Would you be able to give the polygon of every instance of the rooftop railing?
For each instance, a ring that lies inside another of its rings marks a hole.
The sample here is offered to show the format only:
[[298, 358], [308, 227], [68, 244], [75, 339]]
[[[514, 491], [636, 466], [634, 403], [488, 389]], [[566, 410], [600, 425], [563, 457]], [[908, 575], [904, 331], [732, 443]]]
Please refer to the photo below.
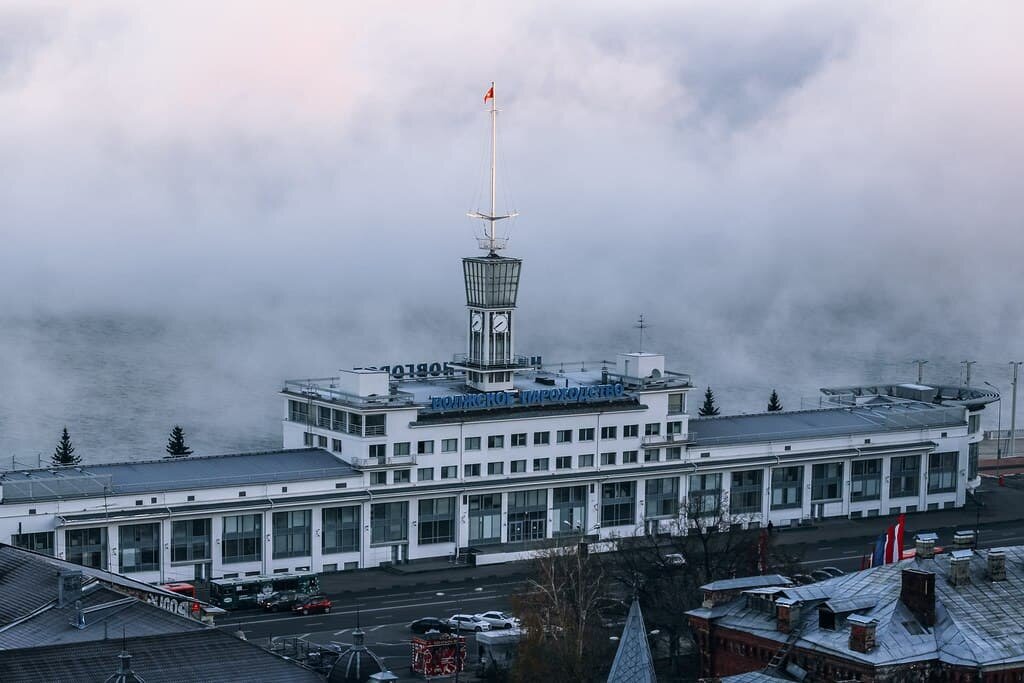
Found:
[[363, 458], [361, 457], [354, 457], [350, 459], [350, 463], [353, 468], [360, 469], [368, 469], [394, 467], [403, 467], [416, 465], [417, 460], [415, 455], [408, 455], [406, 456], [376, 456]]
[[340, 403], [357, 407], [394, 406], [413, 405], [415, 397], [412, 393], [391, 389], [388, 394], [361, 396], [343, 391], [336, 386], [340, 378], [328, 378], [288, 380], [284, 381], [284, 391], [312, 399]]

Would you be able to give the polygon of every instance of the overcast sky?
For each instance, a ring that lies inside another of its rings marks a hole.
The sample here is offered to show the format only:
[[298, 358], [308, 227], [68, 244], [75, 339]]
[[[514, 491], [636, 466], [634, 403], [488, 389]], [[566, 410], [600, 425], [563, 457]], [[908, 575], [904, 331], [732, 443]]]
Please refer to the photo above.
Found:
[[130, 311], [175, 320], [243, 321], [248, 334], [276, 340], [260, 347], [299, 376], [391, 356], [424, 361], [458, 349], [463, 340], [459, 257], [474, 254], [473, 224], [464, 213], [485, 203], [488, 123], [482, 96], [493, 79], [500, 108], [500, 194], [506, 207], [518, 210], [508, 254], [525, 258], [520, 341], [558, 359], [622, 350], [641, 311], [652, 322], [651, 339], [676, 351], [678, 364], [696, 374], [748, 364], [753, 352], [871, 352], [901, 360], [935, 352], [1002, 363], [1024, 353], [1022, 213], [1024, 6], [1019, 2], [953, 3], [691, 2], [467, 3], [0, 2], [0, 302], [5, 318]]

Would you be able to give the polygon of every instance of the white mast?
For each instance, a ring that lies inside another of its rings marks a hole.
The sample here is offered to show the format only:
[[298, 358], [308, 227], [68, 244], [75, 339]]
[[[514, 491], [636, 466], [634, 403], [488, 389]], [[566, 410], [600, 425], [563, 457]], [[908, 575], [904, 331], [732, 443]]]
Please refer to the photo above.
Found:
[[495, 222], [516, 216], [517, 212], [502, 215], [498, 215], [496, 211], [496, 124], [498, 111], [494, 91], [494, 82], [492, 82], [490, 90], [485, 94], [484, 101], [491, 100], [491, 106], [489, 110], [491, 117], [491, 153], [490, 176], [490, 212], [486, 214], [476, 211], [468, 212], [469, 217], [482, 219], [488, 222], [489, 228], [485, 233], [484, 237], [478, 238], [478, 246], [488, 251], [490, 256], [496, 255], [497, 251], [503, 249], [506, 245], [507, 239], [497, 237], [495, 231]]

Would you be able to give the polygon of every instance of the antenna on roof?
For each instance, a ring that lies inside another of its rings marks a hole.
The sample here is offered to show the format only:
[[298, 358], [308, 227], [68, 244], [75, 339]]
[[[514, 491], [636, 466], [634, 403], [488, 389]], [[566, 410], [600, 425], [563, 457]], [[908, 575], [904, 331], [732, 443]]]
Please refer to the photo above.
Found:
[[642, 313], [639, 318], [634, 327], [639, 329], [639, 353], [643, 353], [644, 330], [650, 327], [649, 323], [646, 323], [645, 319]]
[[928, 360], [917, 359], [912, 362], [917, 364], [917, 383], [922, 385], [923, 381], [923, 366], [928, 363]]

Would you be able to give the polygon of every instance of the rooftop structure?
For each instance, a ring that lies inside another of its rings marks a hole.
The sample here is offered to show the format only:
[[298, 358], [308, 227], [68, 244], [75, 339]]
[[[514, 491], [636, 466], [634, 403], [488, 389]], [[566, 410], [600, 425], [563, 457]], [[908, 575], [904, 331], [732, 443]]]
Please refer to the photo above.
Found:
[[691, 623], [698, 632], [705, 676], [723, 675], [763, 669], [776, 652], [789, 651], [784, 660], [807, 672], [810, 680], [821, 680], [826, 668], [844, 679], [913, 670], [924, 676], [948, 676], [962, 671], [971, 676], [990, 671], [1024, 673], [1024, 547], [1017, 547], [908, 559], [800, 587], [782, 585], [769, 597], [748, 590], [719, 604], [690, 611]]
[[653, 661], [648, 640], [648, 636], [638, 601], [634, 599], [630, 607], [608, 678], [608, 683], [654, 683], [656, 679]]

